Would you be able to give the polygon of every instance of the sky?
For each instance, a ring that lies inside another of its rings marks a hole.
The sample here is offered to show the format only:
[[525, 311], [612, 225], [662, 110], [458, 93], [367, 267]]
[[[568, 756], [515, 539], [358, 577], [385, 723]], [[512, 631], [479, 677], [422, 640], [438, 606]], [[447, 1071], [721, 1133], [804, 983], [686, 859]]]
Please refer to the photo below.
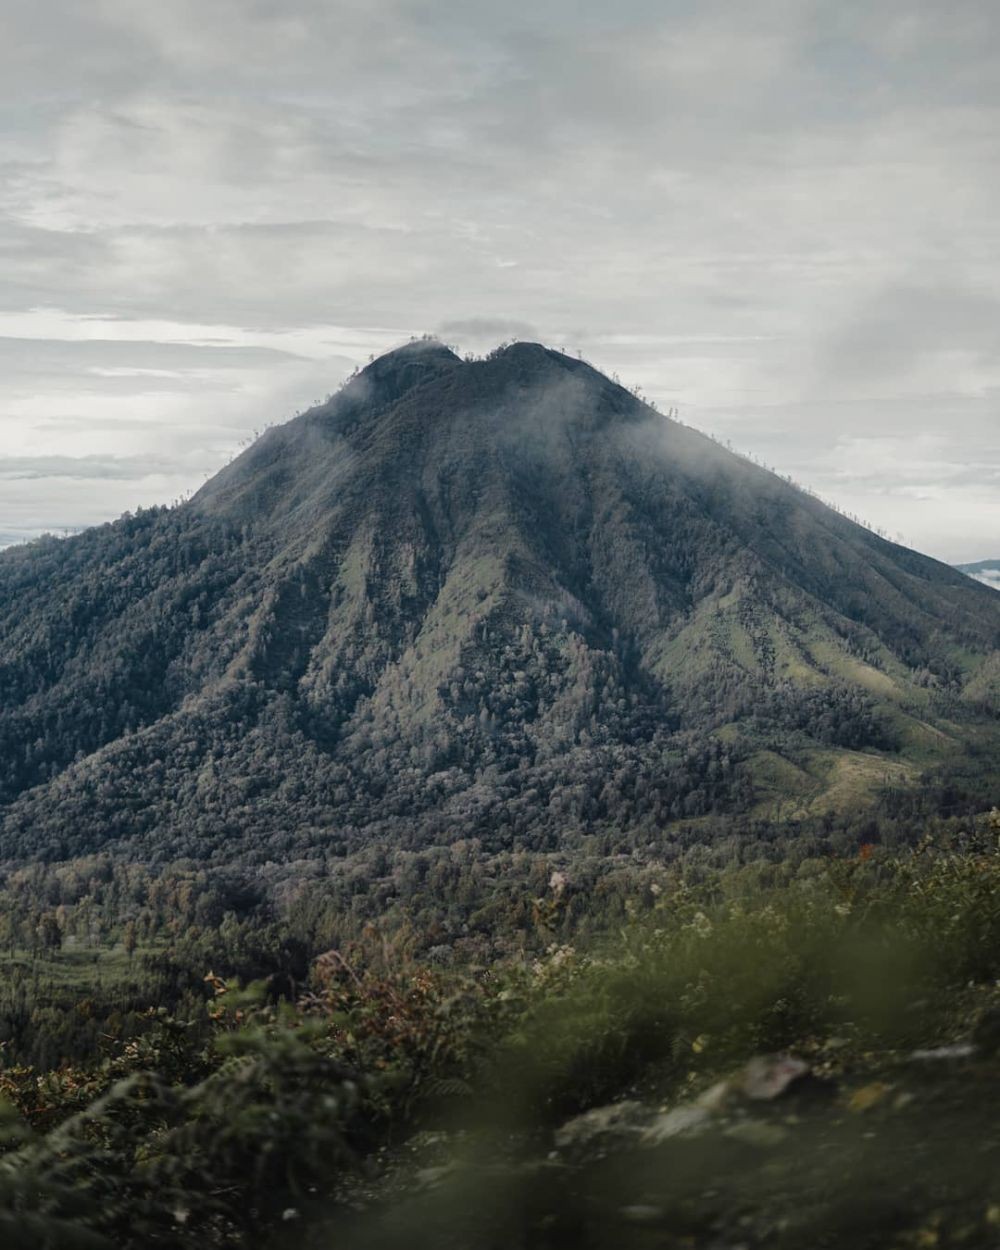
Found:
[[285, 420], [333, 390], [356, 365], [416, 334], [435, 333], [467, 352], [523, 337], [578, 352], [699, 428], [725, 439], [922, 550], [955, 563], [1000, 556], [1000, 9], [993, 0], [596, 0], [157, 0], [0, 0], [0, 544], [104, 521], [134, 507], [183, 498], [265, 425]]

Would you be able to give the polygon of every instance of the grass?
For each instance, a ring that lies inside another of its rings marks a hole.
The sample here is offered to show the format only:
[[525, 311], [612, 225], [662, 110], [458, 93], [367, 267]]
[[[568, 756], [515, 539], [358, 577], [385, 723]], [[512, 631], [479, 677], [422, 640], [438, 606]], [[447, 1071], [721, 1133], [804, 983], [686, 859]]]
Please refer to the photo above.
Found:
[[38, 978], [40, 985], [61, 989], [65, 988], [84, 989], [98, 983], [106, 987], [131, 984], [138, 986], [147, 976], [142, 967], [143, 957], [152, 957], [166, 949], [165, 944], [138, 946], [130, 958], [123, 946], [64, 947], [60, 950], [37, 954], [17, 948], [5, 958], [5, 976], [18, 969]]
[[748, 765], [754, 785], [755, 802], [752, 814], [776, 820], [799, 819], [828, 812], [845, 813], [870, 803], [885, 787], [911, 784], [916, 778], [917, 766], [909, 760], [878, 753], [852, 751], [836, 748], [808, 750], [794, 761], [771, 750], [758, 751], [750, 759]]
[[823, 765], [828, 769], [821, 792], [812, 799], [810, 807], [813, 812], [843, 812], [868, 802], [887, 786], [900, 786], [912, 783], [916, 778], [917, 770], [913, 764], [886, 756], [850, 751], [835, 751], [823, 756]]

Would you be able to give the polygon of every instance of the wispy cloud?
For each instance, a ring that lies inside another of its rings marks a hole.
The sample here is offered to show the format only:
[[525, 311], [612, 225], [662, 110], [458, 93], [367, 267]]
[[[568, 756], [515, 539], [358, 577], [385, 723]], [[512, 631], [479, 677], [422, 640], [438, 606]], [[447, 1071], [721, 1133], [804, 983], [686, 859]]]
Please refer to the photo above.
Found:
[[29, 480], [69, 478], [94, 482], [113, 480], [133, 482], [151, 476], [160, 476], [177, 466], [156, 457], [70, 456], [0, 457], [0, 480]]

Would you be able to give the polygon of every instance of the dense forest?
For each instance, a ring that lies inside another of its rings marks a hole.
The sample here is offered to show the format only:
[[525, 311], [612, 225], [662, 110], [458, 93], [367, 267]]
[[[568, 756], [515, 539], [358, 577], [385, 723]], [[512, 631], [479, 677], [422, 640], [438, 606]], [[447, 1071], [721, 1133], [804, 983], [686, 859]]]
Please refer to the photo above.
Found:
[[311, 963], [327, 951], [347, 946], [375, 927], [384, 939], [432, 967], [482, 966], [537, 955], [549, 941], [595, 941], [655, 905], [665, 884], [680, 876], [692, 883], [749, 866], [779, 874], [783, 865], [823, 864], [853, 857], [865, 846], [897, 854], [913, 844], [915, 828], [925, 837], [960, 846], [975, 838], [992, 785], [969, 778], [962, 787], [950, 781], [884, 792], [879, 801], [842, 816], [791, 822], [740, 819], [728, 824], [680, 823], [667, 838], [636, 841], [628, 835], [569, 833], [554, 846], [512, 851], [477, 837], [433, 847], [407, 847], [383, 837], [352, 853], [274, 862], [250, 854], [222, 865], [160, 857], [138, 862], [104, 852], [56, 863], [32, 862], [9, 866], [0, 879], [0, 942], [7, 970], [0, 984], [0, 1036], [7, 1061], [49, 1067], [88, 1060], [109, 1040], [139, 1036], [148, 1026], [150, 1004], [184, 1012], [202, 1000], [206, 969], [243, 980], [269, 978], [276, 994], [293, 994], [305, 983]]

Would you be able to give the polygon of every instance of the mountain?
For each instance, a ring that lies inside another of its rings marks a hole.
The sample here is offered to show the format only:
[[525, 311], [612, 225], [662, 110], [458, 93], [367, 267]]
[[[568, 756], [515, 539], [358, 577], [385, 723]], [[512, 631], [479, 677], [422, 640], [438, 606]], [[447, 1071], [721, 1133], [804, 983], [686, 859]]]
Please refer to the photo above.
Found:
[[879, 538], [783, 480], [657, 412], [583, 362], [526, 342], [465, 362], [436, 341], [418, 341], [373, 362], [326, 403], [267, 433], [183, 506], [145, 512], [64, 540], [47, 539], [0, 553], [0, 855], [63, 858], [111, 845], [133, 855], [272, 861], [343, 852], [380, 835], [405, 848], [476, 836], [488, 847], [555, 847], [567, 831], [598, 834], [606, 851], [670, 836], [667, 831], [720, 813], [829, 813], [992, 741], [1000, 708], [1000, 594], [933, 560]]
[[958, 566], [960, 571], [1000, 591], [1000, 558]]

